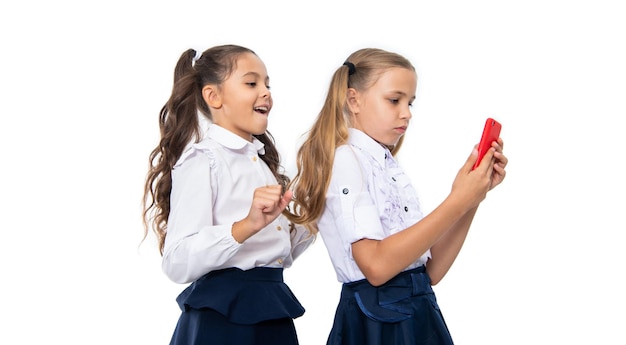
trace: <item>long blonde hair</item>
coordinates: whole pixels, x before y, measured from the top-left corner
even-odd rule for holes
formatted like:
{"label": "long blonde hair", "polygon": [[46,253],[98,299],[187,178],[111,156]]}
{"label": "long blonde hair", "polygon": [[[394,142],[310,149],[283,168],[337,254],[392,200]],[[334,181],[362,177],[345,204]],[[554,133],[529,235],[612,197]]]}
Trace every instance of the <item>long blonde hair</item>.
{"label": "long blonde hair", "polygon": [[[336,148],[346,143],[348,138],[348,129],[350,125],[350,111],[347,104],[347,93],[349,87],[362,92],[372,86],[383,72],[390,68],[399,67],[415,71],[414,67],[409,60],[399,54],[376,48],[365,48],[356,51],[347,58],[346,63],[334,72],[324,104],[306,138],[297,153],[297,173],[289,185],[294,192],[294,201],[287,216],[292,222],[306,226],[313,233],[317,232],[317,221],[324,209],[326,200],[326,194],[330,181],[335,152]],[[398,151],[402,143],[402,137],[396,146],[390,152],[395,155]]]}

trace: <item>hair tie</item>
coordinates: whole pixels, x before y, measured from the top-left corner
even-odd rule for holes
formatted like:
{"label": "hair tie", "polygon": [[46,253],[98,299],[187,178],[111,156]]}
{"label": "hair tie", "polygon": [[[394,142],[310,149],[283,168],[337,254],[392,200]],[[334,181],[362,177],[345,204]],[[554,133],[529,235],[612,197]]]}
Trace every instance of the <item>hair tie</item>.
{"label": "hair tie", "polygon": [[202,54],[202,51],[195,51],[195,55],[192,59],[192,63],[193,63],[197,62],[200,58]]}
{"label": "hair tie", "polygon": [[343,65],[348,66],[349,70],[349,75],[353,75],[356,71],[356,68],[354,64],[346,60],[343,64]]}

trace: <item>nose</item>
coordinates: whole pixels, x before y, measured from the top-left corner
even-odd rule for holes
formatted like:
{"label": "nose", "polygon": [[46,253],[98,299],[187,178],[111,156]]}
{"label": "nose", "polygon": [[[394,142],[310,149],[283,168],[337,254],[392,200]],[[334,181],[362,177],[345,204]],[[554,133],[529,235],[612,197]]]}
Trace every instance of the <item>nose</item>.
{"label": "nose", "polygon": [[271,92],[269,88],[269,87],[266,86],[262,88],[261,95],[264,98],[270,98],[271,96]]}
{"label": "nose", "polygon": [[404,108],[400,115],[401,118],[403,119],[410,120],[412,117],[412,115],[410,107],[406,106],[408,107]]}

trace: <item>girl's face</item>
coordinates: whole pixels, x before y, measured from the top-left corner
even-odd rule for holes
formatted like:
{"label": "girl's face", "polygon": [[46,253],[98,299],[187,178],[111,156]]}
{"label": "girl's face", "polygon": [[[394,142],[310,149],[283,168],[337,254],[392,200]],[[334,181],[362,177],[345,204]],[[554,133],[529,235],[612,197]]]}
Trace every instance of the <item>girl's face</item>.
{"label": "girl's face", "polygon": [[[268,124],[268,118],[273,102],[269,88],[269,79],[265,65],[257,56],[251,53],[244,53],[237,59],[236,67],[219,89],[211,89],[211,85],[203,87],[203,93],[211,109],[214,123],[238,135],[248,141],[252,141],[252,135],[264,134]],[[207,96],[207,88],[211,90]]]}
{"label": "girl's face", "polygon": [[351,88],[348,91],[348,104],[351,110],[352,127],[362,131],[380,143],[389,146],[394,146],[406,131],[412,116],[410,109],[415,98],[417,79],[415,71],[403,68],[392,68],[383,72],[371,87],[361,92]]}

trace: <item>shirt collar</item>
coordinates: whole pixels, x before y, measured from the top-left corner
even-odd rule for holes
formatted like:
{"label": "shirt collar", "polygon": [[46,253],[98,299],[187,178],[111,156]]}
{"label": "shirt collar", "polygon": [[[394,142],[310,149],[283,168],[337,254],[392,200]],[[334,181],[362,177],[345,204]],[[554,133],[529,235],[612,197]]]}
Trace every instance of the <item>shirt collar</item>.
{"label": "shirt collar", "polygon": [[235,150],[241,150],[250,145],[254,148],[254,150],[260,154],[265,154],[264,145],[261,141],[254,137],[252,143],[242,138],[228,130],[216,124],[210,124],[206,132],[206,137],[214,140],[224,146],[230,149]]}
{"label": "shirt collar", "polygon": [[385,159],[391,155],[390,151],[382,145],[363,132],[357,129],[353,128],[348,128],[349,132],[348,143],[368,153],[377,161],[383,166],[385,166]]}

